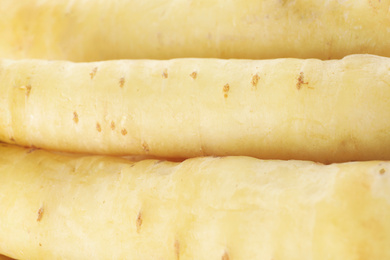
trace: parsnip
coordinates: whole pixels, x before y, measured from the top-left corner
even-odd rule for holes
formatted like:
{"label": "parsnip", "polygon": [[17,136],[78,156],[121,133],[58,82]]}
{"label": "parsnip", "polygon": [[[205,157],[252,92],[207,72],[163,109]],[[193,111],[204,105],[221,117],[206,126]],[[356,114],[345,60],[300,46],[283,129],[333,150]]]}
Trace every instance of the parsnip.
{"label": "parsnip", "polygon": [[0,140],[21,145],[63,151],[122,155],[139,154],[162,157],[183,158],[207,155],[244,155],[267,159],[301,159],[328,163],[355,160],[390,159],[390,59],[368,55],[353,55],[340,60],[327,61],[290,59],[260,60],[178,59],[164,61],[144,60],[125,60],[88,63],[75,63],[59,61],[26,60],[20,61],[0,60]]}
{"label": "parsnip", "polygon": [[69,156],[54,154],[41,150],[24,149],[2,145],[0,151],[0,252],[19,259],[219,259],[333,259],[389,259],[390,229],[390,163],[377,161],[324,165],[302,161],[265,161],[247,157],[195,158],[179,163],[146,160],[135,163],[120,158],[96,156]]}
{"label": "parsnip", "polygon": [[139,58],[162,59],[185,57],[248,58],[255,59],[288,57],[329,59],[330,58],[341,58],[348,54],[369,53],[384,56],[390,56],[390,31],[389,0],[369,0],[365,1],[347,0],[233,0],[229,1],[217,0],[145,0],[141,1],[127,0],[76,0],[1,0],[0,5],[0,58],[23,58],[60,59],[79,61],[97,61],[111,59],[128,59]]}

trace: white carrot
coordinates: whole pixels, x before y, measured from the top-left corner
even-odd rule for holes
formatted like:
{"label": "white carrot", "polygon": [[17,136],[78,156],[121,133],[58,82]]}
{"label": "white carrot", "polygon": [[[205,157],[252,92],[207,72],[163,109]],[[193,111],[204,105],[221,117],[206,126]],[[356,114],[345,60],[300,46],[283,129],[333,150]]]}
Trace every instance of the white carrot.
{"label": "white carrot", "polygon": [[260,60],[179,59],[163,61],[141,60],[127,60],[90,63],[75,63],[59,61],[26,60],[20,61],[1,60],[0,67],[0,140],[26,146],[73,152],[125,155],[145,154],[151,156],[174,158],[183,158],[207,155],[246,155],[266,159],[298,159],[325,162],[338,162],[354,160],[390,159],[390,77],[390,58],[366,55],[353,55],[340,60],[327,61],[290,59]]}
{"label": "white carrot", "polygon": [[1,145],[0,153],[0,252],[18,259],[221,259],[335,259],[389,259],[390,227],[390,163],[377,161],[325,165],[300,161],[264,161],[248,157],[196,158],[179,163],[145,160],[134,163],[120,158],[96,156],[70,156],[54,154],[41,150],[34,150]]}
{"label": "white carrot", "polygon": [[341,58],[348,54],[367,53],[390,57],[390,21],[388,13],[390,1],[386,0],[357,1],[353,0],[233,0],[229,1],[215,0],[145,0],[141,1],[127,0],[54,0],[1,0],[0,5],[0,57],[13,59],[20,58],[60,59],[76,61],[92,61],[141,58],[162,59],[185,57],[247,58],[256,59],[289,57],[326,59],[333,58]]}

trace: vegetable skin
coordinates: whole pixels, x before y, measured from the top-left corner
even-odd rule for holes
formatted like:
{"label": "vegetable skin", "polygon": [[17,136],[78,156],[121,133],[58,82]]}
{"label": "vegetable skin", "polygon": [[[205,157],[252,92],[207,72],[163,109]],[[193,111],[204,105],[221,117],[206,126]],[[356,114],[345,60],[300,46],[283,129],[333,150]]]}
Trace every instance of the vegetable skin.
{"label": "vegetable skin", "polygon": [[388,259],[390,255],[388,248],[390,239],[390,163],[381,161],[360,162],[326,165],[304,161],[268,161],[247,157],[209,157],[188,159],[181,163],[153,160],[134,162],[115,157],[64,155],[6,145],[0,145],[0,252],[18,259],[260,259]]}
{"label": "vegetable skin", "polygon": [[0,34],[3,38],[0,42],[0,57],[14,59],[30,58],[71,60],[76,61],[94,61],[118,59],[165,59],[189,57],[216,58],[234,58],[257,59],[294,57],[303,58],[338,59],[350,54],[367,53],[383,56],[390,56],[390,17],[388,13],[390,2],[386,0],[379,1],[333,0],[234,0],[230,1],[204,0],[191,1],[185,0],[168,1],[164,0],[146,0],[142,1],[124,0],[81,0],[77,1],[67,0],[1,0],[0,5]]}
{"label": "vegetable skin", "polygon": [[24,146],[71,152],[119,155],[145,155],[166,158],[184,158],[213,155],[243,155],[266,159],[291,159],[308,160],[326,163],[356,160],[390,160],[390,72],[390,59],[371,55],[351,55],[341,60],[323,61],[312,59],[236,60],[204,59],[178,59],[162,61],[150,60],[124,60],[89,63],[75,63],[63,61],[23,60],[0,60],[0,141]]}

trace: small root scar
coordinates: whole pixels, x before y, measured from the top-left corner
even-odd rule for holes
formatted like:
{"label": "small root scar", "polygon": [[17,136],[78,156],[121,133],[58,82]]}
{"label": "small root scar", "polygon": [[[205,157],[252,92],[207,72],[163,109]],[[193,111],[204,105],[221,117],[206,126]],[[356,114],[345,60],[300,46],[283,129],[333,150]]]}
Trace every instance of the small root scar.
{"label": "small root scar", "polygon": [[123,136],[127,135],[127,131],[124,127],[121,131],[121,133]]}
{"label": "small root scar", "polygon": [[39,149],[35,147],[32,147],[25,153],[29,154]]}
{"label": "small root scar", "polygon": [[111,126],[111,130],[115,130],[115,122],[113,121],[111,121],[110,128]]}
{"label": "small root scar", "polygon": [[174,243],[174,247],[176,258],[176,259],[180,259],[180,244],[178,240],[176,239]]}
{"label": "small root scar", "polygon": [[77,111],[73,112],[73,121],[77,124],[79,122],[79,118],[77,112],[75,112]]}
{"label": "small root scar", "polygon": [[222,256],[221,260],[229,260],[230,258],[229,259],[229,254],[225,251],[223,255]]}
{"label": "small root scar", "polygon": [[162,72],[162,78],[164,78],[164,79],[168,78],[168,70],[166,69],[165,68]]}
{"label": "small root scar", "polygon": [[119,80],[119,84],[120,88],[123,88],[125,83],[125,78],[123,77],[122,76]]}
{"label": "small root scar", "polygon": [[386,173],[386,170],[383,168],[381,168],[379,172],[380,175],[382,175]]}
{"label": "small root scar", "polygon": [[228,91],[229,93],[230,88],[229,84],[225,84],[223,88],[224,98],[227,98],[228,96]]}
{"label": "small root scar", "polygon": [[37,222],[40,222],[42,218],[44,213],[44,209],[43,206],[39,208],[37,215]]}
{"label": "small root scar", "polygon": [[89,74],[92,80],[94,78],[97,72],[98,68],[96,67],[95,66]]}
{"label": "small root scar", "polygon": [[20,89],[25,91],[25,96],[28,97],[29,97],[31,90],[32,86],[31,88],[31,85],[27,85],[25,86],[21,86]]}
{"label": "small root scar", "polygon": [[164,162],[166,162],[166,160],[159,160],[155,162],[154,165],[156,165],[160,164]]}
{"label": "small root scar", "polygon": [[137,216],[136,223],[137,234],[138,233],[140,233],[141,228],[143,220],[142,217],[142,212],[139,212]]}
{"label": "small root scar", "polygon": [[149,145],[144,141],[143,143],[142,141],[142,146],[143,150],[147,153],[149,152]]}
{"label": "small root scar", "polygon": [[102,131],[100,123],[97,122],[96,125],[96,129],[99,133],[100,132]]}
{"label": "small root scar", "polygon": [[258,75],[259,74],[255,74],[252,78],[251,82],[252,88],[253,89],[257,89],[257,85],[260,78]]}
{"label": "small root scar", "polygon": [[31,85],[27,85],[26,88],[26,96],[29,97],[31,90],[32,86],[31,88]]}
{"label": "small root scar", "polygon": [[190,76],[191,78],[195,80],[197,77],[197,72],[195,71],[191,73]]}
{"label": "small root scar", "polygon": [[[305,82],[304,79],[304,73],[302,72],[301,71],[297,80],[296,87],[299,91],[301,89],[303,85],[308,85],[309,83],[310,82]],[[312,87],[308,87],[309,89],[313,89]]]}

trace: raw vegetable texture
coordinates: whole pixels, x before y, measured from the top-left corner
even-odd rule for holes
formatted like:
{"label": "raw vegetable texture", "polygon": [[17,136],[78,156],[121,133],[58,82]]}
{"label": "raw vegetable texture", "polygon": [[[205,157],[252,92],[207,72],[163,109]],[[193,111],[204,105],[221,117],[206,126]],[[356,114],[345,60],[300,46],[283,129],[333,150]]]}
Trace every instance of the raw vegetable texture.
{"label": "raw vegetable texture", "polygon": [[262,59],[267,58],[285,58],[289,57],[330,59],[341,58],[349,54],[367,53],[390,57],[390,31],[389,0],[230,0],[145,0],[141,1],[127,0],[17,0],[1,0],[0,5],[1,14],[0,19],[0,57],[14,59],[24,58],[59,59],[77,61],[95,61],[117,59],[131,59],[138,58],[165,59],[185,57]]}
{"label": "raw vegetable texture", "polygon": [[266,159],[290,159],[309,160],[326,163],[356,160],[390,160],[390,59],[371,55],[352,55],[340,60],[323,61],[312,59],[236,60],[206,59],[176,59],[163,61],[149,60],[126,60],[85,63],[75,63],[63,61],[25,60],[20,61],[0,60],[0,141],[24,146],[71,152],[123,155],[145,155],[168,158],[185,158],[212,155],[243,155]]}
{"label": "raw vegetable texture", "polygon": [[213,259],[221,260],[232,259],[341,259],[389,259],[390,229],[390,162],[375,161],[325,165],[301,161],[264,161],[248,157],[192,158],[181,163],[153,160],[134,162],[114,157],[63,155],[50,153],[46,151],[0,145],[0,251],[17,259]]}

